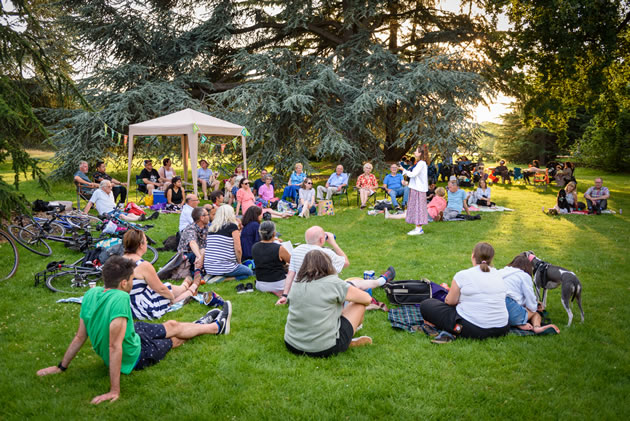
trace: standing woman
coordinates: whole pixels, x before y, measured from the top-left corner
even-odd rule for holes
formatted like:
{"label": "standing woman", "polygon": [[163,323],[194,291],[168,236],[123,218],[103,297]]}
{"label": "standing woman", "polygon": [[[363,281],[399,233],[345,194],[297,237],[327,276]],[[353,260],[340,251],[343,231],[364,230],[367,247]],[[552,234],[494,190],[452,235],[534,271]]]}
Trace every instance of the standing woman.
{"label": "standing woman", "polygon": [[288,198],[292,198],[294,202],[297,202],[298,193],[300,186],[306,177],[306,175],[303,171],[303,165],[300,163],[296,163],[294,172],[291,175],[288,184],[283,191],[282,200],[286,200]]}
{"label": "standing woman", "polygon": [[399,167],[403,175],[409,176],[409,197],[407,205],[406,222],[415,225],[414,229],[407,234],[410,235],[420,235],[424,234],[422,226],[428,224],[428,217],[426,195],[428,189],[427,166],[429,159],[428,148],[424,144],[421,152],[419,145],[414,152],[416,163],[407,170],[401,166]]}
{"label": "standing woman", "polygon": [[235,214],[238,215],[240,210],[244,215],[248,208],[255,204],[255,197],[250,187],[250,181],[246,178],[242,178],[239,184],[239,188],[236,194],[237,205]]}
{"label": "standing woman", "polygon": [[184,192],[181,179],[179,176],[174,176],[171,180],[166,192],[167,203],[177,206],[181,206],[183,202],[184,196]]}
{"label": "standing woman", "polygon": [[360,209],[365,209],[368,198],[374,194],[378,187],[378,181],[375,176],[371,172],[373,168],[372,164],[366,162],[363,167],[364,173],[359,176],[357,180],[356,187],[359,191],[359,193],[361,204]]}

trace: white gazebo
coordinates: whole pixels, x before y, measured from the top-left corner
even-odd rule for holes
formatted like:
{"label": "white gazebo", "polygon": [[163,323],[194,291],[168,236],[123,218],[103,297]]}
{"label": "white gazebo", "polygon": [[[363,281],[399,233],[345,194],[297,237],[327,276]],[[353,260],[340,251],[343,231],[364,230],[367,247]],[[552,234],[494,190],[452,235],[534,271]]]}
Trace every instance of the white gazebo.
{"label": "white gazebo", "polygon": [[182,157],[185,175],[184,179],[188,182],[188,157],[191,157],[192,179],[195,195],[198,191],[197,180],[198,148],[200,135],[211,136],[240,136],[243,156],[243,170],[247,172],[246,145],[245,135],[247,130],[242,126],[231,123],[188,108],[181,111],[150,120],[135,124],[129,125],[128,142],[128,175],[127,182],[130,186],[132,162],[134,147],[134,136],[149,136],[156,135],[181,136]]}

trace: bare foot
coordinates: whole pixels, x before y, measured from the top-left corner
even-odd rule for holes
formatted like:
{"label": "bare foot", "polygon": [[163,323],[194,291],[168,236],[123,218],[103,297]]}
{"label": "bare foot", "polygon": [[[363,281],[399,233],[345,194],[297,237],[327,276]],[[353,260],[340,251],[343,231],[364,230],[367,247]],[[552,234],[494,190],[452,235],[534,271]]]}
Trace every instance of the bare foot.
{"label": "bare foot", "polygon": [[537,334],[538,334],[548,329],[548,328],[552,328],[557,332],[555,333],[560,333],[559,329],[554,325],[552,324],[548,324],[550,325],[540,326],[535,326],[533,327],[533,331]]}

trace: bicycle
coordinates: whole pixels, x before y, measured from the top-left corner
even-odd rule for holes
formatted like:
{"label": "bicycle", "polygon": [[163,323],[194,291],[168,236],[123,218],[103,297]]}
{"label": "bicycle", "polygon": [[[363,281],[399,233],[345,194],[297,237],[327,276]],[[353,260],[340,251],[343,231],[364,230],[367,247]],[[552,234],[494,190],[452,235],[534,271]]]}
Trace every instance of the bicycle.
{"label": "bicycle", "polygon": [[16,273],[19,263],[19,256],[17,247],[11,236],[5,231],[0,228],[0,256],[2,256],[0,267],[0,281],[6,280],[12,277]]}
{"label": "bicycle", "polygon": [[99,267],[91,266],[66,265],[64,261],[55,261],[49,263],[44,271],[40,272],[35,275],[35,286],[39,285],[43,280],[49,289],[54,292],[82,295],[89,289],[98,284],[102,284],[101,279],[101,271]]}

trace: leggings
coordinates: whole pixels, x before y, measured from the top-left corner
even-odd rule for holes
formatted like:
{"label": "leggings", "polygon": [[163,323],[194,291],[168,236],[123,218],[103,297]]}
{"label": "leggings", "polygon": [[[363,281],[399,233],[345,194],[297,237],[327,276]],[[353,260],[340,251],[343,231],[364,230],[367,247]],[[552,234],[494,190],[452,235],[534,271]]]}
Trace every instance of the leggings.
{"label": "leggings", "polygon": [[431,298],[422,302],[420,306],[421,313],[424,319],[433,324],[440,330],[445,330],[455,335],[454,327],[457,323],[463,326],[459,336],[463,338],[483,339],[491,337],[498,337],[506,335],[509,330],[509,325],[495,328],[482,328],[470,322],[463,318],[457,313],[456,308],[436,299]]}

